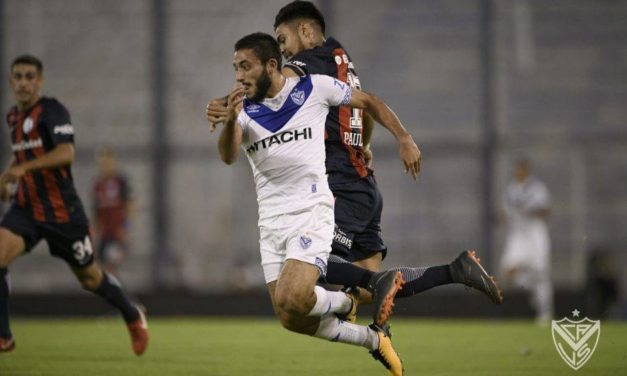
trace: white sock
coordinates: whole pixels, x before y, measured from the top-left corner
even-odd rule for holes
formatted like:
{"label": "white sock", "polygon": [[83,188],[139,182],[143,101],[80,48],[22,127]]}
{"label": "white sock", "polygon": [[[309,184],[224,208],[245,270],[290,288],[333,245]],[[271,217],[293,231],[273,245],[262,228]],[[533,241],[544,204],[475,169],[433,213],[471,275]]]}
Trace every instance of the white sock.
{"label": "white sock", "polygon": [[370,350],[375,350],[378,346],[378,334],[373,330],[366,326],[359,325],[340,320],[333,314],[328,314],[321,317],[319,326],[314,336],[314,337],[326,339],[333,342],[340,342],[364,347]]}
{"label": "white sock", "polygon": [[314,306],[307,316],[322,316],[328,313],[346,313],[351,309],[352,301],[344,292],[338,291],[328,291],[319,286],[315,286],[316,302]]}

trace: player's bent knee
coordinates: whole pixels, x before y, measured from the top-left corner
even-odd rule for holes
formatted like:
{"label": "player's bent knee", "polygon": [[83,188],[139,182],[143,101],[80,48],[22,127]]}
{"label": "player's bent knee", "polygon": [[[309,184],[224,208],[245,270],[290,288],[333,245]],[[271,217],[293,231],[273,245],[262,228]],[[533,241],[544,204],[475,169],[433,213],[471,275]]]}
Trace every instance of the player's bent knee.
{"label": "player's bent knee", "polygon": [[306,288],[302,286],[296,288],[292,285],[286,288],[278,287],[275,292],[275,305],[281,310],[295,315],[306,316],[312,309],[316,302],[316,296],[312,288]]}
{"label": "player's bent knee", "polygon": [[288,330],[293,331],[294,327],[295,327],[292,316],[290,313],[280,310],[281,311],[277,312],[277,316],[281,324],[284,328]]}
{"label": "player's bent knee", "polygon": [[0,268],[4,268],[8,267],[10,263],[24,251],[25,246],[24,241],[20,236],[16,235],[9,231],[3,228],[0,228]]}
{"label": "player's bent knee", "polygon": [[276,304],[279,309],[287,314],[297,316],[304,316],[310,312],[313,306],[307,300],[301,299],[297,296],[293,294],[290,295],[286,294],[281,294],[276,297]]}
{"label": "player's bent knee", "polygon": [[307,318],[301,315],[283,311],[278,311],[277,316],[282,326],[286,329],[290,331],[302,334],[311,334],[305,322]]}

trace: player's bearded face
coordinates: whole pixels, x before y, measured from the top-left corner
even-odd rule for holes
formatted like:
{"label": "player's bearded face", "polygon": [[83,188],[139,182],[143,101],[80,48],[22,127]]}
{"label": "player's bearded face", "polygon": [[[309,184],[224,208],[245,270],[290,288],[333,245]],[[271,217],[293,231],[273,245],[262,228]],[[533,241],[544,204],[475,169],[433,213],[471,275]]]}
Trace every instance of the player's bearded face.
{"label": "player's bearded face", "polygon": [[255,83],[255,90],[251,97],[249,95],[249,99],[254,102],[261,102],[266,96],[270,88],[271,84],[271,79],[266,67],[264,67],[260,76]]}

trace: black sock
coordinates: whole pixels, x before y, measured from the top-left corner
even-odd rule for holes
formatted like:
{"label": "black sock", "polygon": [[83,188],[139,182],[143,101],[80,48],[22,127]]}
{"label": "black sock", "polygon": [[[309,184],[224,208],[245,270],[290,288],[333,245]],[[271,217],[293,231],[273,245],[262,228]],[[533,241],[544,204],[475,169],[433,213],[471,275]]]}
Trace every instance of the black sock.
{"label": "black sock", "polygon": [[9,308],[8,304],[9,294],[8,268],[0,268],[0,337],[7,339],[12,338],[12,334],[10,330],[9,323]]}
{"label": "black sock", "polygon": [[103,272],[103,277],[100,286],[93,292],[102,297],[119,310],[127,323],[133,322],[139,318],[139,312],[122,288],[120,282],[113,276]]}
{"label": "black sock", "polygon": [[449,269],[449,265],[440,265],[442,266],[412,268],[408,267],[401,267],[390,269],[401,271],[405,283],[402,289],[397,293],[396,297],[409,297],[437,286],[453,283],[452,277]]}
{"label": "black sock", "polygon": [[364,288],[368,287],[368,283],[373,274],[373,272],[355,265],[335,255],[329,255],[326,279],[327,283],[346,286],[355,287],[355,286]]}

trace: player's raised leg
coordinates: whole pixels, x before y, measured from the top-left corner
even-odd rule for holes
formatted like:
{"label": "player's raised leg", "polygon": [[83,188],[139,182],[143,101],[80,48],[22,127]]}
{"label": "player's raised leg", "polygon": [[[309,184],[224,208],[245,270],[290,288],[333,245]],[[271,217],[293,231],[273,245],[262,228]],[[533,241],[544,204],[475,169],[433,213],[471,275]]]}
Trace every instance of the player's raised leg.
{"label": "player's raised leg", "polygon": [[14,259],[24,252],[25,248],[24,240],[19,236],[10,231],[4,227],[0,227],[0,353],[12,351],[15,347],[15,342],[13,338],[9,323],[9,308],[8,304],[10,291],[8,267]]}
{"label": "player's raised leg", "polygon": [[351,308],[353,301],[343,292],[328,291],[315,284],[319,276],[319,270],[316,266],[298,260],[288,259],[285,264],[278,281],[268,284],[275,311],[282,324],[286,329],[335,342],[345,343],[364,347],[389,370],[392,375],[403,375],[402,362],[393,348],[389,337],[380,327],[373,325],[369,327],[355,324],[340,320],[336,314],[345,312]]}
{"label": "player's raised leg", "polygon": [[[455,283],[462,283],[483,293],[495,303],[499,304],[503,301],[502,293],[496,282],[495,278],[489,275],[481,265],[479,259],[473,251],[463,251],[451,264],[423,267],[413,267],[405,266],[392,268],[388,271],[397,271],[401,273],[404,282],[402,290],[398,291],[395,298],[403,298],[412,296],[438,286]],[[362,268],[332,254],[329,258],[329,264],[326,282],[336,284],[361,287],[372,294],[379,287],[377,281],[383,281],[379,278],[387,271],[375,272]],[[362,294],[359,303],[368,303],[372,301]]]}

